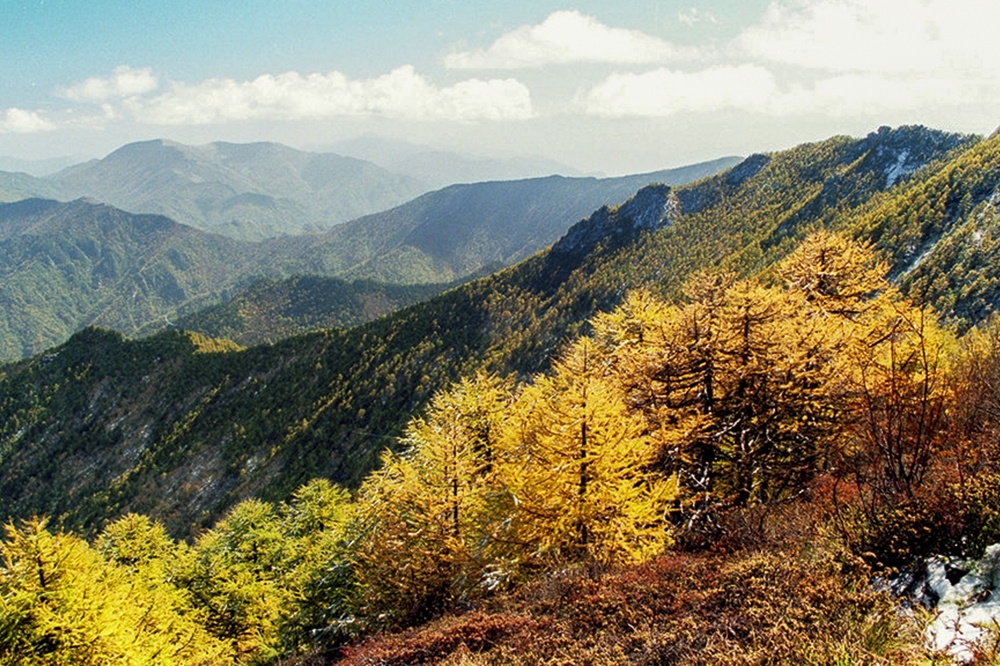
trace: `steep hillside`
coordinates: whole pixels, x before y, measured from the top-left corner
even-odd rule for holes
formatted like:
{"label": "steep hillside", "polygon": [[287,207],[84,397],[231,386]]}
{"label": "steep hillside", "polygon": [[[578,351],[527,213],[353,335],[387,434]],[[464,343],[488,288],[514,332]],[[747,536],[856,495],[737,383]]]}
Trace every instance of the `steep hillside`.
{"label": "steep hillside", "polygon": [[303,273],[336,274],[396,283],[445,282],[465,277],[487,268],[510,265],[552,244],[573,224],[601,206],[623,202],[643,186],[653,183],[685,184],[710,176],[736,163],[735,157],[670,170],[609,179],[551,177],[514,181],[456,185],[427,194],[394,209],[362,218],[331,230],[319,238],[291,238],[274,243],[282,252],[303,258],[298,270]]}
{"label": "steep hillside", "polygon": [[52,175],[36,179],[3,173],[0,186],[65,201],[87,196],[134,213],[162,214],[189,226],[235,238],[255,241],[278,236],[324,230],[343,222],[402,203],[428,190],[429,186],[413,178],[392,173],[366,161],[325,153],[307,153],[274,143],[235,144],[222,142],[199,146],[156,140],[125,145],[102,159],[70,167]]}
{"label": "steep hillside", "polygon": [[[198,307],[213,306],[259,278],[281,279],[304,275],[370,279],[391,283],[447,283],[484,273],[543,248],[596,206],[625,199],[641,186],[656,180],[688,180],[716,172],[728,162],[720,161],[672,171],[610,180],[554,178],[460,186],[432,193],[384,214],[341,225],[327,233],[252,243],[216,236],[160,218],[160,224],[171,229],[157,238],[155,247],[138,245],[130,234],[145,218],[85,200],[62,204],[28,201],[0,207],[5,230],[0,234],[0,262],[5,280],[1,293],[12,307],[0,311],[0,359],[22,358],[65,340],[73,331],[90,324],[112,327],[129,335],[157,330]],[[353,289],[338,281],[300,281],[288,285],[255,290],[234,307],[284,313],[286,319],[266,322],[260,317],[228,318],[227,333],[246,341],[269,340],[321,326],[357,324],[440,290],[432,286],[396,291],[389,298],[385,287]],[[310,303],[349,308],[349,312],[304,311],[260,301],[262,297],[284,298],[292,293]],[[147,281],[153,266],[178,285],[169,296],[145,299]],[[50,262],[51,246],[86,248],[82,253],[64,249]],[[223,314],[218,310],[206,314],[206,322]],[[214,324],[206,323],[207,331],[222,331]],[[105,255],[116,257],[114,265],[108,264]],[[350,301],[360,297],[368,304]]]}
{"label": "steep hillside", "polygon": [[[823,224],[847,224],[891,186],[880,205],[931,180],[966,150],[1000,150],[1000,139],[975,146],[975,139],[904,127],[857,139],[838,138],[771,155],[750,157],[732,170],[686,188],[650,187],[619,208],[602,208],[573,228],[556,247],[498,274],[468,284],[390,316],[350,330],[320,332],[238,352],[221,350],[205,339],[174,332],[135,342],[91,328],[48,354],[4,367],[0,384],[0,515],[47,513],[84,530],[97,529],[106,518],[128,510],[145,512],[164,520],[176,535],[209,523],[223,509],[244,496],[282,498],[306,480],[319,474],[350,485],[358,482],[406,421],[440,386],[477,368],[520,373],[540,370],[569,335],[579,332],[594,312],[615,306],[628,288],[644,285],[667,294],[676,294],[686,275],[702,266],[726,266],[745,274],[760,271],[785,254],[806,229]],[[913,172],[897,181],[887,175],[900,161]]]}
{"label": "steep hillside", "polygon": [[38,352],[87,325],[99,325],[132,333],[152,320],[171,315],[180,308],[213,302],[226,290],[235,287],[246,274],[231,269],[250,262],[252,246],[180,225],[162,216],[128,214],[114,208],[82,200],[66,204],[36,199],[0,206],[0,358],[18,358]]}
{"label": "steep hillside", "polygon": [[871,238],[890,259],[895,268],[894,275],[902,288],[911,298],[930,304],[962,330],[990,316],[1000,308],[1000,263],[997,259],[1000,237],[1000,136],[995,135],[950,162],[931,176],[906,186],[894,196],[876,198],[861,213],[844,222],[843,226],[856,235]]}
{"label": "steep hillside", "polygon": [[283,281],[259,280],[224,303],[203,309],[177,319],[173,324],[182,329],[198,332],[214,338],[227,338],[245,346],[275,342],[281,339],[320,329],[352,327],[389,314],[410,305],[429,299],[447,288],[438,284],[414,285],[395,285],[358,280],[349,282],[336,278],[312,277],[294,277]]}

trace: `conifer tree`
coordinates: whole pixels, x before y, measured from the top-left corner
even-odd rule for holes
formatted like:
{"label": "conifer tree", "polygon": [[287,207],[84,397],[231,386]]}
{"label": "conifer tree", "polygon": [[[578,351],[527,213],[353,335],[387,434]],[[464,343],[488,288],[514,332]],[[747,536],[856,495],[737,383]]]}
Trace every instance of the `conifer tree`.
{"label": "conifer tree", "polygon": [[796,495],[827,465],[847,412],[850,388],[846,360],[853,341],[866,335],[870,313],[888,286],[882,274],[885,268],[870,248],[825,232],[810,237],[776,269],[784,284],[768,287],[752,281],[736,281],[725,271],[695,274],[686,289],[687,303],[669,307],[644,294],[630,296],[616,313],[598,318],[594,328],[612,356],[613,372],[631,407],[641,412],[659,451],[659,465],[665,474],[676,472],[685,491],[681,503],[689,527],[710,519],[718,507],[773,503]]}
{"label": "conifer tree", "polygon": [[555,365],[552,373],[525,387],[517,397],[515,423],[509,428],[502,474],[516,508],[512,518],[529,557],[560,560],[590,559],[605,562],[638,561],[661,551],[670,540],[666,515],[675,494],[675,483],[652,470],[655,452],[646,434],[644,423],[623,401],[624,396],[610,380],[607,354],[590,338],[580,338]]}
{"label": "conifer tree", "polygon": [[484,583],[483,576],[496,554],[489,530],[496,525],[496,516],[504,494],[496,487],[495,442],[502,425],[508,392],[502,382],[491,376],[479,375],[435,396],[427,416],[414,420],[408,428],[404,442],[407,448],[400,454],[388,452],[383,456],[383,466],[366,480],[359,493],[359,531],[356,568],[369,617],[393,608],[403,612],[406,623],[430,616],[457,599],[476,594]]}
{"label": "conifer tree", "polygon": [[50,533],[44,521],[34,519],[19,527],[7,526],[0,567],[0,663],[16,665],[55,664],[101,665],[106,664],[209,664],[229,661],[234,657],[227,644],[207,634],[202,625],[203,617],[188,605],[184,594],[137,561],[130,567],[103,558],[100,552],[75,536]]}
{"label": "conifer tree", "polygon": [[348,492],[324,479],[316,479],[297,489],[289,503],[280,507],[281,530],[288,542],[281,568],[281,583],[290,593],[290,602],[280,615],[278,632],[283,652],[305,652],[322,644],[331,644],[346,638],[352,633],[343,626],[348,623],[353,610],[351,604],[355,583],[351,566],[348,526],[353,517],[354,507]]}
{"label": "conifer tree", "polygon": [[193,547],[178,567],[178,579],[206,615],[206,627],[213,635],[233,643],[239,660],[278,657],[280,644],[278,630],[282,610],[292,605],[291,591],[283,585],[280,577],[282,566],[288,557],[289,543],[282,531],[274,506],[258,500],[246,500],[235,507],[212,529],[200,536]]}

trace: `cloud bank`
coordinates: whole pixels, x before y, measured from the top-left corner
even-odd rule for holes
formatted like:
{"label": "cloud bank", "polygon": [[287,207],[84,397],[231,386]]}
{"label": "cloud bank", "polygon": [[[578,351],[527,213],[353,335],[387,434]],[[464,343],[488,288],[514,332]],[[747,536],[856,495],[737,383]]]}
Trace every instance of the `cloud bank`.
{"label": "cloud bank", "polygon": [[995,39],[995,27],[1000,21],[1000,3],[992,0],[809,0],[784,0],[771,3],[761,21],[743,31],[734,44],[741,55],[799,67],[832,72],[871,72],[920,75],[956,72],[967,76],[1000,74],[1000,40]]}
{"label": "cloud bank", "polygon": [[646,117],[667,116],[682,112],[707,112],[726,109],[760,112],[767,111],[778,88],[777,80],[767,69],[754,65],[716,67],[697,72],[684,72],[663,68],[641,74],[623,73],[613,74],[577,99],[587,114],[609,117],[641,116]]}
{"label": "cloud bank", "polygon": [[128,66],[120,66],[114,69],[113,75],[109,78],[91,77],[60,92],[62,97],[70,100],[82,102],[101,102],[113,99],[133,97],[154,91],[158,88],[158,81],[150,68],[134,69]]}
{"label": "cloud bank", "polygon": [[690,72],[661,67],[647,72],[616,72],[577,95],[577,105],[584,113],[605,117],[667,117],[677,113],[728,110],[783,116],[810,114],[820,117],[871,116],[888,113],[918,113],[924,109],[976,105],[988,106],[1000,104],[1000,41],[991,36],[992,27],[1000,23],[1000,4],[994,0],[803,0],[777,0],[771,3],[761,20],[745,29],[720,52],[726,63]]}
{"label": "cloud bank", "polygon": [[373,116],[409,120],[492,121],[523,120],[534,116],[528,88],[514,79],[466,80],[447,87],[436,87],[407,64],[375,79],[353,80],[339,72],[303,75],[293,72],[277,75],[263,75],[251,81],[237,81],[229,79],[211,79],[195,84],[173,82],[168,92],[151,99],[130,100],[127,105],[136,119],[145,123],[162,125],[203,124],[257,119],[280,120],[324,119],[340,116]]}
{"label": "cloud bank", "polygon": [[578,63],[642,64],[667,62],[682,56],[685,51],[666,41],[639,31],[606,26],[593,17],[584,15],[577,11],[559,11],[551,14],[542,23],[532,26],[522,26],[501,36],[489,48],[451,53],[445,57],[444,66],[453,69],[503,69],[536,68],[548,65]]}
{"label": "cloud bank", "polygon": [[42,117],[38,112],[25,110],[17,108],[9,108],[0,115],[0,134],[25,134],[56,130],[56,125]]}

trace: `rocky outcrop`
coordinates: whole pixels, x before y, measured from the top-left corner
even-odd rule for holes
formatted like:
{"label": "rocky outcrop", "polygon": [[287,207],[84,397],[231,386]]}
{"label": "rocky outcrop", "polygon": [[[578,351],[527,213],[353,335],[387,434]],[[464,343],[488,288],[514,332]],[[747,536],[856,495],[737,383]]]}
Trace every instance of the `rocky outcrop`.
{"label": "rocky outcrop", "polygon": [[894,580],[890,586],[896,593],[903,593],[932,612],[932,620],[925,629],[924,638],[927,647],[935,654],[949,658],[956,663],[965,664],[974,662],[980,652],[1000,638],[1000,543],[987,547],[982,558],[978,560],[966,560],[938,557],[927,560],[919,577],[905,575]]}

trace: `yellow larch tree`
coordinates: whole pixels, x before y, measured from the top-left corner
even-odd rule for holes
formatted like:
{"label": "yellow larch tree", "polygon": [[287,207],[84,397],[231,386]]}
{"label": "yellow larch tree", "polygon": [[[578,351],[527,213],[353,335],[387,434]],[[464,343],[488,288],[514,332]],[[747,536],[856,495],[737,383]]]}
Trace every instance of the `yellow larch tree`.
{"label": "yellow larch tree", "polygon": [[537,378],[519,393],[503,450],[501,475],[515,506],[511,520],[526,557],[538,562],[588,559],[604,562],[639,561],[662,551],[670,541],[668,511],[677,491],[673,478],[665,478],[654,469],[656,451],[650,443],[643,420],[624,401],[624,395],[609,378],[608,356],[591,337],[578,339],[554,365],[552,373]]}
{"label": "yellow larch tree", "polygon": [[356,572],[362,595],[360,605],[364,614],[371,619],[395,609],[404,623],[425,619],[457,600],[480,593],[486,582],[483,578],[494,556],[490,532],[498,523],[496,516],[501,513],[504,494],[496,484],[495,445],[505,415],[509,392],[503,381],[489,375],[478,375],[436,395],[426,416],[413,421],[406,430],[403,453],[386,452],[380,469],[368,477],[359,492],[356,559]]}
{"label": "yellow larch tree", "polygon": [[846,360],[853,341],[864,337],[880,294],[889,287],[884,277],[885,266],[869,247],[823,232],[811,236],[776,269],[782,283],[767,287],[755,281],[737,281],[729,272],[711,271],[693,275],[686,290],[686,303],[670,307],[643,293],[631,295],[617,312],[597,318],[595,329],[604,346],[611,350],[612,368],[630,406],[642,414],[659,451],[659,464],[664,474],[678,473],[683,492],[681,504],[685,521],[691,528],[711,519],[718,507],[775,503],[795,496],[825,467],[835,448],[846,416],[851,388]]}
{"label": "yellow larch tree", "polygon": [[[50,532],[43,520],[32,519],[17,527],[8,524],[5,539],[0,548],[0,662],[13,665],[61,664],[98,665],[108,664],[201,665],[231,662],[233,655],[227,643],[211,636],[202,626],[203,616],[188,605],[184,594],[159,575],[157,567],[146,569],[152,558],[144,557],[127,565],[108,558],[76,536]],[[168,539],[160,544],[171,546]]]}

